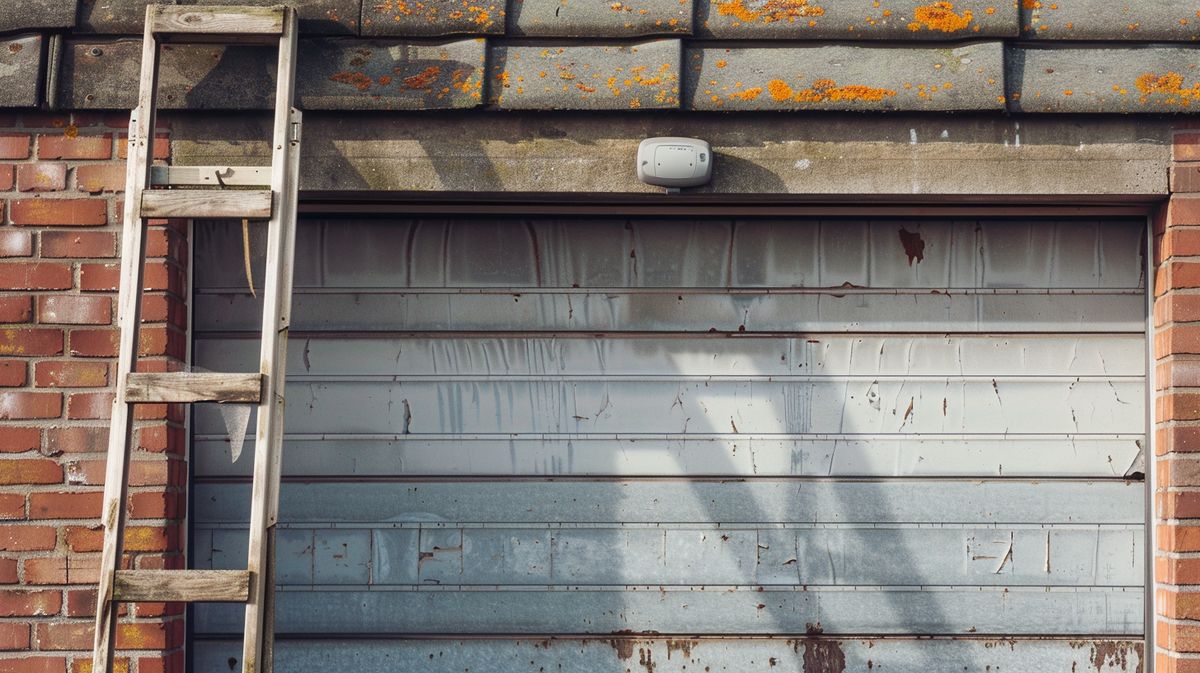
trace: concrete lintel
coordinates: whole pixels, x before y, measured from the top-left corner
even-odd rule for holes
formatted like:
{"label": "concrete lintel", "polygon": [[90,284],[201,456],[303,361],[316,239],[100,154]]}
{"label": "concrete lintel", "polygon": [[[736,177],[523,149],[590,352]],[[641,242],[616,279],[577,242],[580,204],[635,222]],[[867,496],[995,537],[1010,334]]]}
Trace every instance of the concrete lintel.
{"label": "concrete lintel", "polygon": [[[432,114],[307,114],[301,189],[310,190],[449,192],[651,193],[659,190],[638,183],[634,173],[635,148],[642,139],[655,136],[693,136],[711,141],[715,156],[713,183],[696,192],[733,195],[958,195],[1038,197],[1060,196],[1165,195],[1170,149],[1170,122],[1150,119],[1090,118],[1086,124],[1068,117],[1013,119],[973,116],[896,115],[884,117],[813,115],[672,113],[638,116],[619,113],[515,113],[447,112]],[[179,115],[174,118],[172,156],[178,164],[257,163],[267,158],[268,117]]]}

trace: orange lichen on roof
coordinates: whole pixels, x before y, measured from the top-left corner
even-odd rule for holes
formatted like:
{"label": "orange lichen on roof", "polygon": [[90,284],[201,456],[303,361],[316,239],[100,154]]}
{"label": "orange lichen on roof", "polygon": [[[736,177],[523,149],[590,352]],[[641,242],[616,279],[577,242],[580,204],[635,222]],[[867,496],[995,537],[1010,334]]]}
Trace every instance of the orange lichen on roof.
{"label": "orange lichen on roof", "polygon": [[735,98],[748,101],[757,99],[763,93],[763,88],[759,87],[752,88],[730,94],[731,99]]}
{"label": "orange lichen on roof", "polygon": [[1144,103],[1148,101],[1151,95],[1158,94],[1166,96],[1164,102],[1169,105],[1177,105],[1183,107],[1189,107],[1193,101],[1200,100],[1200,83],[1194,84],[1190,87],[1185,87],[1185,81],[1183,76],[1175,72],[1168,72],[1162,75],[1147,72],[1135,79],[1135,85],[1141,93],[1140,102]]}
{"label": "orange lichen on roof", "polygon": [[436,66],[429,66],[416,75],[404,78],[402,81],[405,88],[414,89],[420,89],[429,88],[438,78],[440,74],[440,67]]}
{"label": "orange lichen on roof", "polygon": [[[399,22],[408,17],[424,18],[428,23],[436,23],[440,18],[442,4],[419,0],[380,0],[373,6],[376,13],[391,14],[394,21]],[[504,17],[504,8],[493,2],[485,6],[475,0],[458,0],[459,8],[447,10],[444,17],[456,21],[465,20],[483,27],[489,27],[494,23],[493,12]]]}
{"label": "orange lichen on roof", "polygon": [[372,85],[373,81],[370,77],[361,72],[339,71],[330,76],[329,79],[339,83],[350,84],[360,91],[365,91]]}
{"label": "orange lichen on roof", "polygon": [[[758,21],[765,23],[784,21],[794,22],[797,18],[804,17],[823,16],[825,12],[823,8],[814,4],[809,4],[811,0],[715,0],[718,12],[722,16],[729,16],[746,23]],[[754,5],[758,5],[758,9],[751,9],[746,6],[747,1]]]}
{"label": "orange lichen on roof", "polygon": [[810,87],[795,91],[787,82],[775,78],[767,83],[767,89],[772,98],[779,102],[788,101],[806,103],[813,103],[829,101],[853,101],[876,102],[896,95],[896,91],[890,89],[871,87],[863,85],[838,85],[833,79],[816,79]]}
{"label": "orange lichen on roof", "polygon": [[919,6],[914,9],[914,21],[908,24],[909,31],[917,32],[923,29],[948,33],[955,32],[966,29],[971,23],[973,19],[972,11],[964,10],[961,14],[954,12],[954,4],[950,2],[936,2],[929,5]]}

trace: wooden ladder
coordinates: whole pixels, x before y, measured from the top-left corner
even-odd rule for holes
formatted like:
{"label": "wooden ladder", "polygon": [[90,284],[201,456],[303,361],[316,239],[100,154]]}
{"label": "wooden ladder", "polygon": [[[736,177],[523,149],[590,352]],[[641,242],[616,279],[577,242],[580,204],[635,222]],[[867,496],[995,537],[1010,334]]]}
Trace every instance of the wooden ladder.
{"label": "wooden ladder", "polygon": [[[118,316],[120,328],[119,366],[111,419],[103,508],[104,542],[99,571],[99,587],[92,671],[111,673],[118,602],[244,602],[246,606],[242,666],[245,673],[272,671],[274,534],[277,515],[284,402],[284,375],[292,290],[292,269],[297,202],[301,115],[293,106],[297,28],[295,10],[284,7],[197,7],[148,5],[146,11],[138,104],[130,119]],[[195,402],[253,403],[258,404],[247,568],[243,570],[121,570],[134,404]],[[148,218],[232,218],[269,220],[260,365],[258,373],[136,373],[146,227]],[[150,155],[154,140],[159,47],[165,41],[279,44],[271,167],[151,167]]]}

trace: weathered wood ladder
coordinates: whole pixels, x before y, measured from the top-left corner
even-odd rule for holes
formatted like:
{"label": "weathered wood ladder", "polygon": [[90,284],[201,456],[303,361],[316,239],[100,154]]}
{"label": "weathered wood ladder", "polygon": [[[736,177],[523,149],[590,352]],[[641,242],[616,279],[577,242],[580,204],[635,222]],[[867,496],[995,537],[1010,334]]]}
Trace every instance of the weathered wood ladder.
{"label": "weathered wood ladder", "polygon": [[[111,673],[118,602],[246,602],[242,670],[246,673],[270,672],[273,631],[273,542],[277,515],[284,402],[284,367],[290,315],[300,144],[301,114],[293,107],[297,27],[294,9],[284,7],[189,7],[148,5],[146,13],[138,105],[130,119],[118,316],[120,331],[119,365],[110,430],[103,510],[104,542],[99,571],[99,589],[92,671]],[[121,570],[133,404],[195,402],[258,403],[249,534],[248,567],[244,570]],[[228,218],[269,220],[260,365],[259,373],[136,373],[146,226],[148,218]],[[154,140],[159,48],[163,41],[279,44],[271,167],[151,167],[150,154]]]}

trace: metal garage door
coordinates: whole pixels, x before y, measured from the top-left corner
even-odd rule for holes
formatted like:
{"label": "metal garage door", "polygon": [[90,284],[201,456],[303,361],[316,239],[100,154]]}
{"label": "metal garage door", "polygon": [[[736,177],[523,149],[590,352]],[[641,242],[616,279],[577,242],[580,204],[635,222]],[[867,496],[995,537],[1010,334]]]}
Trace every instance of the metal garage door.
{"label": "metal garage door", "polygon": [[[1142,655],[1144,555],[1141,448],[1145,441],[1145,309],[1141,221],[461,219],[306,220],[299,235],[279,539],[278,670],[282,673],[417,671],[456,673],[803,670],[968,671],[1139,670]],[[197,225],[195,362],[210,371],[250,371],[257,360],[258,306],[244,288],[240,225]],[[251,458],[231,464],[223,419],[214,407],[201,407],[194,416],[194,562],[197,567],[244,567]],[[239,662],[240,606],[198,606],[194,616],[196,672],[226,673]]]}

